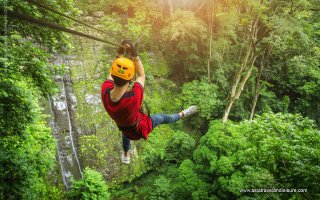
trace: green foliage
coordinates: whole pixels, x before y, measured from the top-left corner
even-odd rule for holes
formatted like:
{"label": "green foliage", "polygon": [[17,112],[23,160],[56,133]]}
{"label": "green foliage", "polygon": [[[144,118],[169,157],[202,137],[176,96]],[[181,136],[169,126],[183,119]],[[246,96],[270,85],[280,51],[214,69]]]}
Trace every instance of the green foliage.
{"label": "green foliage", "polygon": [[[299,115],[266,113],[261,116],[257,116],[255,120],[236,123],[229,122],[225,125],[216,120],[212,122],[208,131],[201,139],[199,145],[193,154],[193,160],[187,159],[182,162],[179,167],[166,164],[156,172],[157,175],[151,173],[134,183],[137,194],[130,197],[137,198],[147,195],[147,199],[167,198],[182,199],[246,199],[250,198],[267,199],[302,199],[306,198],[318,199],[320,194],[318,182],[314,181],[314,175],[319,173],[319,165],[317,161],[320,153],[319,149],[320,143],[320,132],[316,128],[313,121]],[[248,193],[241,191],[248,189],[307,189],[308,193]],[[139,185],[146,185],[144,189],[140,189]],[[125,188],[128,193],[131,188]]]}
{"label": "green foliage", "polygon": [[[175,72],[183,74],[187,72],[198,73],[204,73],[204,68],[203,68],[205,61],[201,58],[206,54],[204,49],[205,43],[202,42],[206,39],[207,30],[206,26],[203,21],[202,21],[195,16],[193,12],[189,11],[176,10],[171,18],[169,18],[168,23],[161,31],[161,44],[166,52],[165,55],[169,61]],[[190,76],[190,74],[185,76]]]}
{"label": "green foliage", "polygon": [[161,56],[160,52],[142,52],[138,54],[140,55],[139,56],[142,61],[145,72],[147,77],[146,78],[149,84],[154,82],[154,78],[157,77],[167,77],[169,73],[167,64],[165,59]]}
{"label": "green foliage", "polygon": [[[264,41],[272,46],[271,57],[270,61],[268,62],[264,71],[264,80],[273,86],[261,92],[263,95],[267,94],[267,97],[262,96],[259,108],[262,112],[267,106],[275,112],[283,112],[300,113],[313,119],[319,124],[319,106],[317,102],[319,102],[318,90],[319,86],[319,42],[317,32],[318,20],[314,20],[317,14],[306,8],[316,6],[316,1],[297,1],[296,4],[306,9],[295,10],[291,6],[285,7],[288,2],[282,2],[278,8],[284,11],[280,15],[276,15],[268,22],[268,26],[276,27],[268,37]],[[288,102],[287,110],[283,106],[284,103],[283,98],[290,98],[285,101]],[[269,10],[273,12],[278,12],[275,10]]]}
{"label": "green foliage", "polygon": [[[40,44],[47,48],[50,52],[54,52],[61,51],[66,52],[70,48],[69,37],[64,32],[53,30],[32,24],[19,20],[13,20],[9,19],[6,24],[7,24],[7,36],[13,33],[18,33],[25,38],[29,38],[25,41],[31,41],[35,43]],[[70,25],[70,21],[59,15],[54,14],[51,12],[33,5],[27,2],[22,1],[18,0],[13,0],[11,1],[1,1],[5,8],[16,12],[19,10],[27,15],[35,17],[39,19],[46,19],[46,21],[57,23],[64,26]],[[42,0],[41,3],[61,12],[66,14],[73,15],[76,11],[73,5],[73,0]],[[1,15],[0,19],[1,27],[4,27],[4,19]]]}
{"label": "green foliage", "polygon": [[[144,99],[145,103],[149,107],[151,115],[159,113],[169,113],[167,114],[175,113],[179,112],[182,109],[179,97],[180,89],[172,81],[160,78],[159,78],[151,80],[151,79],[146,80],[148,83],[145,88],[145,94],[146,94]],[[147,109],[143,110],[147,113]],[[145,109],[146,105],[142,105],[144,106]]]}
{"label": "green foliage", "polygon": [[199,80],[201,81],[196,80],[184,84],[182,88],[182,96],[181,96],[183,107],[187,107],[191,105],[196,105],[199,113],[190,120],[190,123],[197,128],[199,128],[207,125],[207,122],[211,119],[218,116],[222,109],[222,105],[221,101],[218,96],[218,88],[214,83],[210,83],[205,79]]}
{"label": "green foliage", "polygon": [[192,155],[192,151],[194,147],[195,143],[195,141],[190,135],[185,133],[181,131],[176,131],[178,132],[175,132],[170,140],[168,145],[166,148],[166,160],[168,161],[180,163],[184,159],[189,157]]}
{"label": "green foliage", "polygon": [[4,78],[2,77],[0,97],[0,115],[1,113],[0,128],[1,135],[0,142],[0,147],[1,151],[0,156],[1,167],[0,172],[1,179],[0,186],[0,192],[4,199],[35,199],[40,198],[45,199],[56,192],[59,193],[59,189],[50,190],[56,186],[51,186],[46,177],[48,171],[53,169],[53,164],[55,160],[55,143],[51,135],[51,131],[47,126],[41,113],[41,109],[39,106],[40,92],[30,77],[23,78],[21,74],[9,74]]}
{"label": "green foliage", "polygon": [[132,38],[139,39],[137,38],[142,37],[146,40],[150,39],[151,33],[151,24],[146,23],[147,15],[148,14],[147,11],[143,10],[139,10],[139,12],[136,12],[134,16],[134,18],[129,18],[128,21],[127,29],[130,34],[130,38]]}
{"label": "green foliage", "polygon": [[195,172],[195,166],[193,162],[191,160],[187,159],[182,162],[179,168],[179,173],[178,175],[176,187],[177,193],[176,195],[177,199],[208,199],[208,192],[207,192],[210,187],[210,185],[209,185],[202,180],[201,179]]}
{"label": "green foliage", "polygon": [[113,13],[111,15],[107,15],[102,17],[100,23],[101,24],[103,25],[104,30],[109,31],[107,32],[112,32],[113,34],[117,34],[121,35],[121,33],[124,27],[123,26],[121,22],[121,18],[120,16]]}
{"label": "green foliage", "polygon": [[22,86],[23,82],[15,83],[18,85],[14,85],[7,81],[5,82],[1,82],[0,85],[1,89],[0,94],[0,113],[1,117],[0,122],[0,135],[6,135],[21,134],[25,129],[27,125],[32,122],[33,117],[33,113],[31,112],[32,106],[32,102],[31,95],[29,95],[30,91],[23,90],[28,87],[26,83]]}
{"label": "green foliage", "polygon": [[50,189],[55,187],[53,186],[49,186],[46,179],[48,170],[52,170],[55,158],[55,143],[51,135],[51,130],[47,128],[43,119],[37,119],[31,124],[29,124],[25,127],[23,136],[14,135],[6,136],[2,136],[0,140],[0,180],[0,194],[3,199],[47,199],[54,191]]}
{"label": "green foliage", "polygon": [[[0,68],[1,72],[0,77],[6,79],[18,80],[23,77],[25,78],[29,78],[30,83],[34,84],[44,94],[53,93],[57,91],[57,89],[52,78],[54,74],[50,68],[48,62],[49,55],[35,44],[30,41],[25,41],[20,34],[15,33],[9,36],[2,36],[0,39]],[[58,66],[56,70],[60,70]],[[5,77],[3,73],[6,73]]]}
{"label": "green foliage", "polygon": [[98,172],[89,168],[86,168],[83,172],[83,178],[79,180],[73,180],[71,189],[68,193],[68,199],[83,200],[108,200],[110,197],[107,186],[103,179],[102,175]]}
{"label": "green foliage", "polygon": [[146,199],[155,200],[172,200],[174,199],[173,190],[172,192],[172,187],[173,183],[171,183],[169,179],[164,176],[159,176],[155,181],[153,185],[155,188],[155,190],[149,195],[151,196]]}
{"label": "green foliage", "polygon": [[199,81],[197,80],[187,83],[185,83],[182,88],[182,99],[183,105],[196,105],[198,109],[199,113],[199,116],[204,119],[208,120],[212,119],[213,116],[215,116],[219,109],[221,105],[221,101],[218,97],[218,89],[216,85],[208,82],[207,80],[203,79]]}
{"label": "green foliage", "polygon": [[[319,155],[319,139],[320,135],[312,120],[296,115],[278,113],[280,114],[264,114],[258,117],[253,122],[245,121],[239,124],[228,123],[227,125],[223,125],[218,121],[214,121],[211,125],[207,133],[201,140],[200,144],[194,154],[195,163],[193,164],[198,171],[192,172],[202,177],[214,176],[213,180],[203,179],[212,185],[212,192],[221,198],[240,198],[248,195],[265,199],[274,198],[287,198],[295,196],[301,198],[306,194],[276,193],[254,194],[241,193],[241,189],[270,188],[306,188],[313,193],[307,193],[314,198],[319,197],[318,183],[312,181],[314,174],[319,174],[319,165],[316,160]],[[201,170],[209,166],[211,170]]]}
{"label": "green foliage", "polygon": [[148,166],[155,166],[165,160],[166,156],[166,147],[168,146],[169,140],[174,134],[174,132],[170,127],[166,126],[160,126],[158,129],[158,127],[154,130],[152,132],[148,137],[148,141],[142,144],[143,149],[141,153],[142,159],[143,157],[144,162],[146,162]]}
{"label": "green foliage", "polygon": [[110,7],[111,6],[107,6],[101,7],[104,5],[109,4],[112,2],[109,0],[80,0],[76,2],[77,7],[81,8],[80,9],[89,13],[91,13],[95,11],[109,11]]}

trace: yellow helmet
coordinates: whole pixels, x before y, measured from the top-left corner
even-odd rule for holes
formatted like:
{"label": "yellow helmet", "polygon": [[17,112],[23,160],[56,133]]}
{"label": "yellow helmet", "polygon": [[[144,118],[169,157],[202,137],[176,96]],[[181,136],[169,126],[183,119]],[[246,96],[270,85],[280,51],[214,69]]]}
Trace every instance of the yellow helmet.
{"label": "yellow helmet", "polygon": [[135,72],[134,65],[134,64],[130,59],[123,57],[119,58],[117,58],[113,63],[112,68],[111,66],[110,72],[111,74],[125,80],[131,80],[133,77]]}

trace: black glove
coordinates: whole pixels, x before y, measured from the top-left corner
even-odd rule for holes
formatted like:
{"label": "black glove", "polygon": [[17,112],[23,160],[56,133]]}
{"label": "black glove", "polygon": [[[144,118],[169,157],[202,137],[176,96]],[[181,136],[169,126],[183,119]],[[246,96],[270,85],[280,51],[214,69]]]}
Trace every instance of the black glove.
{"label": "black glove", "polygon": [[122,46],[126,46],[125,45],[124,41],[122,41],[121,45],[118,50],[117,53],[123,55],[125,51],[125,48]]}
{"label": "black glove", "polygon": [[122,45],[127,46],[129,45],[130,47],[127,48],[127,49],[132,57],[137,57],[138,55],[134,46],[130,40],[124,40],[123,42],[124,44]]}

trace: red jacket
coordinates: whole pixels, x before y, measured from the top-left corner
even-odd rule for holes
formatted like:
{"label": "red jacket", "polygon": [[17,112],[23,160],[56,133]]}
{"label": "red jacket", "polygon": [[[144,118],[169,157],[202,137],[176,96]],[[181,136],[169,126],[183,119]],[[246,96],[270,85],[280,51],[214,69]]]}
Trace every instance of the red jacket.
{"label": "red jacket", "polygon": [[103,104],[110,117],[114,120],[119,127],[131,127],[138,123],[136,127],[130,130],[123,130],[122,133],[132,140],[138,140],[142,138],[147,139],[149,134],[152,130],[152,123],[151,119],[147,115],[140,111],[140,109],[143,99],[143,88],[141,84],[137,82],[134,83],[132,90],[125,92],[121,99],[116,102],[112,102],[110,98],[110,92],[114,86],[114,82],[111,80],[106,80],[102,85],[101,93],[102,99]]}

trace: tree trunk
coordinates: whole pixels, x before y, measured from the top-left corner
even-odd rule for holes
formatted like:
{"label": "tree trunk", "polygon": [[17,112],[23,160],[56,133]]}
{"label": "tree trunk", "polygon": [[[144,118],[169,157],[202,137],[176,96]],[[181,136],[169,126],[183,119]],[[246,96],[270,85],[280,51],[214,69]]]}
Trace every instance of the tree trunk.
{"label": "tree trunk", "polygon": [[162,1],[163,5],[163,15],[165,16],[169,15],[171,18],[173,15],[173,9],[172,0],[164,0]]}
{"label": "tree trunk", "polygon": [[249,57],[251,53],[251,47],[252,49],[251,45],[248,45],[246,52],[246,54],[243,60],[241,65],[237,70],[235,76],[234,81],[230,95],[232,97],[234,97],[235,96],[238,85],[241,79],[241,74],[242,72],[245,68],[247,64]]}
{"label": "tree trunk", "polygon": [[260,92],[260,83],[262,72],[262,71],[264,67],[263,60],[260,66],[259,73],[259,74],[256,81],[255,91],[253,103],[251,111],[249,120],[251,121],[252,120],[254,115],[255,109],[257,102]]}
{"label": "tree trunk", "polygon": [[234,99],[230,99],[227,104],[225,109],[222,121],[224,123],[226,123],[228,119],[229,114],[234,102]]}
{"label": "tree trunk", "polygon": [[251,111],[249,120],[251,121],[252,120],[254,115],[257,102],[258,99],[260,94],[260,82],[262,74],[263,68],[264,70],[265,62],[267,61],[265,61],[268,57],[272,49],[272,47],[268,46],[264,53],[260,63],[259,73],[256,81],[254,97]]}
{"label": "tree trunk", "polygon": [[212,46],[212,26],[210,26],[210,34],[209,49],[209,57],[207,61],[207,71],[208,79],[209,83],[211,79],[210,68],[210,64],[212,56],[212,48],[211,50]]}
{"label": "tree trunk", "polygon": [[[257,56],[255,49],[256,49],[255,44],[256,39],[257,35],[258,25],[258,17],[257,15],[255,19],[252,23],[252,24],[249,37],[250,39],[250,43],[247,48],[246,53],[243,59],[241,66],[237,69],[231,91],[228,98],[228,102],[225,108],[224,114],[222,120],[223,123],[226,123],[228,119],[230,112],[235,100],[239,98],[242,92],[245,85],[251,74],[253,66]],[[241,75],[244,70],[246,71],[245,75],[243,78]],[[253,49],[253,53],[250,60],[249,58],[251,54],[251,53]],[[249,68],[247,64],[247,63],[249,59],[250,61]]]}
{"label": "tree trunk", "polygon": [[174,16],[173,15],[173,7],[172,0],[167,0],[168,2],[168,3],[170,10],[170,17]]}
{"label": "tree trunk", "polygon": [[254,55],[251,60],[249,67],[246,74],[243,78],[240,83],[240,85],[237,90],[235,97],[235,99],[239,99],[240,96],[244,88],[244,86],[246,82],[249,78],[252,72],[253,66],[255,61],[257,57],[257,55]]}
{"label": "tree trunk", "polygon": [[[238,82],[237,85],[233,85],[233,90],[231,94],[232,96],[229,97],[229,100],[226,106],[223,117],[222,122],[225,123],[227,122],[230,111],[233,105],[235,100],[239,98],[243,90],[245,84],[249,78],[251,74],[253,67],[255,61],[257,56],[255,54],[251,59],[249,67],[246,74],[242,79],[241,82],[240,81],[240,76],[237,77],[239,77],[239,81],[237,81]],[[240,82],[240,86],[239,83]],[[239,87],[238,86],[239,84]]]}
{"label": "tree trunk", "polygon": [[213,33],[212,29],[213,27],[214,8],[214,0],[211,2],[213,3],[212,8],[211,16],[210,16],[209,15],[210,11],[208,14],[208,19],[209,17],[211,18],[208,20],[210,24],[209,26],[210,30],[210,34],[209,49],[209,57],[207,61],[207,69],[208,79],[209,83],[211,79],[210,68],[210,64],[212,57],[212,47]]}

